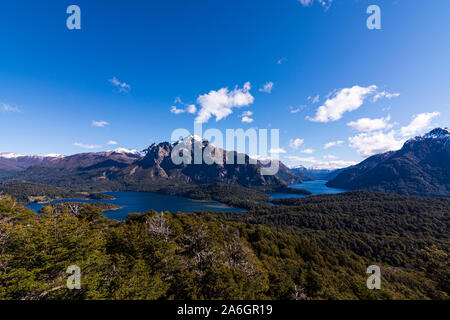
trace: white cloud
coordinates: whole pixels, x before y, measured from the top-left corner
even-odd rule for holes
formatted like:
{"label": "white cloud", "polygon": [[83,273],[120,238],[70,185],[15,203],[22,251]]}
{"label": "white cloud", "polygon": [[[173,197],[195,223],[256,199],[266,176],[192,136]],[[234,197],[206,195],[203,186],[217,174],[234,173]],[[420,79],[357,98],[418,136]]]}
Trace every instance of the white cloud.
{"label": "white cloud", "polygon": [[117,141],[111,140],[106,143],[109,145],[116,145],[119,143]]}
{"label": "white cloud", "polygon": [[189,105],[188,104],[186,111],[191,114],[195,114],[197,110],[196,106],[193,104]]}
{"label": "white cloud", "polygon": [[352,88],[345,88],[338,91],[334,94],[332,98],[327,99],[324,104],[317,109],[315,117],[307,117],[308,120],[315,122],[326,122],[339,120],[345,112],[353,111],[359,108],[363,103],[365,98],[376,91],[377,86],[373,85],[368,87],[353,86]]}
{"label": "white cloud", "polygon": [[286,153],[286,151],[282,148],[273,148],[269,150],[269,153],[273,154],[277,154]]}
{"label": "white cloud", "polygon": [[184,109],[180,109],[175,106],[172,106],[170,110],[170,112],[174,114],[179,114],[184,113],[187,111]]}
{"label": "white cloud", "polygon": [[13,106],[9,104],[4,103],[0,103],[1,107],[1,110],[5,112],[20,112],[20,110],[17,106]]}
{"label": "white cloud", "polygon": [[293,162],[295,162],[295,165],[302,165],[306,167],[311,167],[311,166],[318,169],[327,169],[331,170],[335,169],[348,167],[357,164],[355,161],[337,160],[326,161],[314,158],[315,157],[306,157],[290,156],[286,156],[285,158]]}
{"label": "white cloud", "polygon": [[314,149],[312,149],[308,148],[310,149],[305,149],[300,152],[307,154],[311,154],[314,153]]}
{"label": "white cloud", "polygon": [[390,121],[390,116],[385,117],[387,118],[376,118],[378,119],[363,118],[348,123],[346,124],[355,130],[360,131],[368,132],[373,131],[380,130],[392,127],[388,122]]}
{"label": "white cloud", "polygon": [[98,121],[94,121],[96,120],[92,121],[92,126],[97,127],[104,127],[108,125],[109,125],[109,123],[105,121],[102,120]]}
{"label": "white cloud", "polygon": [[244,123],[252,123],[254,120],[251,118],[250,118],[253,114],[253,112],[251,111],[244,111],[240,117],[243,119],[241,121]]}
{"label": "white cloud", "polygon": [[171,107],[170,111],[174,114],[181,114],[186,112],[190,114],[195,114],[197,111],[197,107],[193,104],[187,104],[182,101],[180,97],[176,97],[174,101],[175,104],[181,104],[182,106],[183,107],[178,107],[175,105]]}
{"label": "white cloud", "polygon": [[335,146],[340,146],[345,142],[341,140],[338,141],[330,142],[325,144],[324,147],[324,149],[328,149]]}
{"label": "white cloud", "polygon": [[[317,4],[318,3],[327,9],[330,7],[333,1],[334,0],[316,0]],[[297,0],[304,6],[311,6],[314,2],[314,0]]]}
{"label": "white cloud", "polygon": [[270,82],[266,82],[263,87],[259,89],[260,92],[264,92],[270,94],[273,88],[274,84],[273,82],[269,81]]}
{"label": "white cloud", "polygon": [[441,114],[438,112],[432,112],[430,113],[423,113],[415,115],[409,125],[403,127],[399,130],[392,130],[388,132],[383,132],[383,130],[390,127],[386,122],[390,120],[389,117],[385,119],[361,119],[351,125],[347,124],[358,130],[367,132],[361,133],[353,137],[349,137],[350,147],[355,148],[361,156],[366,157],[390,151],[400,150],[407,139],[408,138],[429,128],[432,120]]}
{"label": "white cloud", "polygon": [[430,113],[424,113],[418,114],[413,117],[413,119],[409,125],[401,128],[400,132],[401,132],[402,136],[406,137],[414,135],[421,132],[429,127],[432,120],[436,117],[440,115],[440,113],[438,112],[432,112]]}
{"label": "white cloud", "polygon": [[234,107],[238,108],[250,105],[254,102],[254,98],[249,92],[251,88],[250,82],[246,82],[241,89],[237,87],[231,91],[227,88],[223,88],[217,91],[213,90],[208,93],[198,97],[197,101],[201,108],[197,115],[195,121],[201,123],[206,123],[212,116],[216,117],[217,122],[231,114]]}
{"label": "white cloud", "polygon": [[129,92],[131,88],[130,85],[124,82],[119,81],[116,77],[111,78],[113,79],[109,79],[109,82],[115,86],[119,89],[119,92],[123,92],[127,93]]}
{"label": "white cloud", "polygon": [[243,116],[241,121],[244,123],[252,123],[254,120],[251,118],[247,116]]}
{"label": "white cloud", "polygon": [[294,149],[298,149],[304,142],[304,139],[298,138],[294,139],[291,139],[289,142],[289,146]]}
{"label": "white cloud", "polygon": [[337,157],[333,155],[326,155],[322,157],[325,159],[333,160],[338,158]]}
{"label": "white cloud", "polygon": [[390,93],[386,91],[381,91],[383,92],[378,92],[374,95],[373,100],[373,102],[375,102],[380,99],[383,98],[391,99],[392,98],[400,96],[400,94],[398,93]]}
{"label": "white cloud", "polygon": [[102,147],[99,145],[89,145],[77,142],[75,142],[74,145],[75,146],[85,149],[98,149]]}
{"label": "white cloud", "polygon": [[377,154],[400,149],[406,140],[404,139],[397,140],[395,136],[396,134],[394,130],[387,133],[381,131],[366,133],[362,133],[357,135],[353,137],[349,137],[350,147],[356,149],[360,155],[364,157],[368,157]]}
{"label": "white cloud", "polygon": [[302,105],[296,108],[292,106],[289,106],[290,112],[291,113],[295,114],[296,113],[301,112],[305,107],[306,106]]}

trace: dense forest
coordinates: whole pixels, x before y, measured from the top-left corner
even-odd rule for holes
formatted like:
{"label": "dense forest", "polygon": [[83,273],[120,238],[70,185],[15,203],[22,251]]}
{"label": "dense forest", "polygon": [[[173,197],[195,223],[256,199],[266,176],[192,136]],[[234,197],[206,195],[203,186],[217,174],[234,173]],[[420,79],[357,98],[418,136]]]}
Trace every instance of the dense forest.
{"label": "dense forest", "polygon": [[0,185],[0,193],[11,195],[16,199],[21,202],[47,202],[58,199],[70,198],[74,198],[81,195],[76,193],[63,189],[52,186],[33,183],[13,182],[8,183]]}
{"label": "dense forest", "polygon": [[105,200],[112,199],[114,198],[106,194],[96,193],[76,192],[56,187],[49,185],[34,183],[19,181],[8,181],[0,185],[0,194],[5,194],[13,196],[17,200],[24,203],[35,202],[43,203],[61,199],[84,199]]}
{"label": "dense forest", "polygon": [[[448,238],[448,199],[394,198],[377,200],[380,194],[350,193],[342,196],[326,196],[292,200],[276,200],[276,207],[264,206],[244,214],[174,213],[150,211],[142,214],[129,214],[127,221],[106,220],[99,207],[87,204],[75,211],[68,207],[57,210],[49,205],[37,214],[20,205],[9,196],[0,196],[0,299],[449,299]],[[366,269],[371,263],[381,266],[382,278],[382,290],[369,290],[366,286]],[[81,268],[82,281],[80,290],[68,290],[66,269],[72,264]],[[376,250],[377,245],[384,248],[385,255]]]}
{"label": "dense forest", "polygon": [[[315,197],[278,199],[271,201],[276,207],[261,207],[242,215],[224,214],[215,214],[227,220],[257,225],[269,226],[277,230],[307,238],[314,246],[336,252],[354,253],[376,262],[386,263],[394,267],[401,267],[423,271],[431,278],[437,281],[441,289],[448,293],[450,281],[450,268],[448,256],[450,245],[449,227],[450,223],[450,198],[427,198],[362,191],[353,191],[341,194],[313,196]],[[432,266],[428,265],[432,261]]]}
{"label": "dense forest", "polygon": [[73,201],[69,201],[67,202],[56,202],[45,206],[40,209],[39,212],[40,213],[52,212],[52,214],[59,213],[68,213],[76,216],[82,212],[89,211],[93,211],[90,209],[98,209],[102,212],[107,211],[120,209],[120,207],[114,204],[103,202],[97,202],[93,203]]}

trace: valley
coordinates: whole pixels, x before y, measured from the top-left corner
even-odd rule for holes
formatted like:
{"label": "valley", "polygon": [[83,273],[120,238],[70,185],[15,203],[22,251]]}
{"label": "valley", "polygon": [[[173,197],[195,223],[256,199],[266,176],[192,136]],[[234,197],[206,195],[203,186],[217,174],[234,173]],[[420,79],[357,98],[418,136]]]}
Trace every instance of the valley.
{"label": "valley", "polygon": [[[386,163],[409,163],[426,169],[414,172],[421,181],[436,179],[433,185],[445,191],[448,153],[446,139],[442,144],[442,135],[429,134],[406,143],[402,150],[374,156],[355,166],[334,171],[307,169],[291,170],[280,162],[280,172],[274,176],[260,176],[261,164],[246,163],[239,165],[174,165],[170,160],[170,152],[175,145],[166,142],[152,145],[143,153],[124,150],[79,154],[49,160],[10,172],[0,186],[0,215],[2,237],[10,239],[0,258],[0,264],[13,253],[0,280],[0,298],[32,299],[45,294],[48,299],[96,298],[117,299],[291,299],[300,295],[303,299],[449,299],[448,256],[450,241],[448,232],[450,200],[445,197],[427,197],[399,195],[415,191],[398,180],[408,176],[403,168],[395,175],[380,174],[377,170]],[[72,255],[71,242],[84,246],[71,260],[82,266],[88,287],[76,293],[50,289],[65,280],[53,266],[65,264],[57,252],[64,251]],[[384,282],[382,290],[370,291],[365,290],[365,268],[374,263],[381,266]],[[389,178],[389,185],[398,187],[388,190],[354,183],[375,175],[380,181]],[[55,262],[43,269],[28,262],[29,257],[38,257],[41,253]],[[31,280],[25,275],[13,275],[23,266],[35,276]],[[107,282],[99,281],[97,275],[101,275]],[[217,278],[224,284],[217,288]],[[203,147],[210,145],[207,141],[202,141]],[[360,188],[365,190],[346,191]]]}
{"label": "valley", "polygon": [[428,307],[430,315],[450,300],[450,121],[450,59],[450,1],[382,1],[314,0],[262,1],[102,0],[77,2],[16,0],[0,2],[0,29],[3,47],[0,57],[0,314],[13,314],[42,306],[33,315],[53,314],[56,303],[73,313],[94,314],[81,308],[88,304],[105,318],[105,311],[129,316],[140,308],[151,317],[175,318],[288,319],[329,312],[334,316],[361,318],[368,314],[383,318],[396,301],[410,312]]}
{"label": "valley", "polygon": [[[402,196],[359,191],[344,194],[273,200],[277,207],[260,207],[240,214],[211,212],[193,213],[148,211],[144,213],[128,214],[125,221],[106,219],[101,209],[89,203],[75,210],[68,204],[55,211],[53,206],[45,206],[39,214],[17,204],[8,196],[0,196],[1,239],[8,239],[0,256],[0,261],[5,266],[0,274],[0,298],[5,299],[210,299],[293,299],[300,295],[304,300],[319,299],[448,299],[449,241],[448,229],[450,200]],[[81,290],[58,289],[67,280],[59,268],[69,263],[79,265],[83,273],[83,286]],[[373,262],[382,267],[383,285],[380,290],[367,291],[365,269]],[[48,264],[35,263],[44,257]]]}

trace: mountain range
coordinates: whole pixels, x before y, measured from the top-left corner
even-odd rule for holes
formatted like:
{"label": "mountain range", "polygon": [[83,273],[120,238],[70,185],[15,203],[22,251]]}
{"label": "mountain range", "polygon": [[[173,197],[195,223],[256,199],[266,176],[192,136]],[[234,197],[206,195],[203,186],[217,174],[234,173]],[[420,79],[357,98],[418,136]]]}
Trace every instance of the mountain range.
{"label": "mountain range", "polygon": [[[260,187],[267,191],[269,187],[286,188],[288,184],[297,184],[307,180],[329,180],[326,186],[350,190],[364,189],[368,190],[402,194],[428,196],[450,196],[450,133],[448,128],[436,128],[428,133],[408,140],[400,150],[375,155],[352,167],[335,170],[308,169],[301,167],[290,169],[280,161],[278,174],[272,176],[260,174],[265,165],[260,161],[251,162],[249,155],[243,155],[244,164],[227,164],[230,157],[237,159],[238,152],[228,152],[211,144],[207,140],[191,136],[174,143],[164,142],[152,145],[142,152],[121,148],[109,151],[77,154],[69,156],[55,155],[26,156],[13,153],[0,153],[0,179],[24,181],[47,184],[77,191],[88,191],[93,192],[123,190],[146,191],[157,191],[162,188],[184,185],[197,185],[217,183],[238,185],[246,187]],[[223,158],[223,164],[174,164],[171,158],[172,151],[179,146],[190,147],[192,159],[196,145],[203,151],[208,147]]]}
{"label": "mountain range", "polygon": [[65,156],[53,154],[45,155],[23,155],[15,153],[9,152],[2,152],[0,155],[0,170],[9,171],[20,171],[32,166],[37,165],[57,159],[64,157]]}
{"label": "mountain range", "polygon": [[[46,184],[83,191],[123,190],[152,191],[157,186],[184,184],[202,184],[217,183],[234,184],[244,186],[268,186],[272,185],[285,186],[302,181],[301,175],[292,171],[280,162],[277,175],[260,175],[264,164],[259,161],[252,163],[248,155],[243,155],[245,164],[228,164],[227,159],[234,157],[236,163],[238,152],[227,152],[211,144],[206,140],[191,136],[174,143],[164,142],[152,145],[141,153],[135,150],[119,149],[111,151],[92,153],[85,153],[51,158],[47,157],[39,158],[39,161],[28,166],[16,167],[10,171],[9,179],[20,180]],[[172,150],[181,143],[185,146],[190,145],[192,159],[194,155],[195,144],[203,150],[209,146],[214,153],[222,154],[224,164],[174,164],[171,158]],[[0,158],[0,163],[10,161],[6,158]]]}
{"label": "mountain range", "polygon": [[331,187],[355,190],[360,189],[402,194],[428,196],[450,196],[450,132],[448,128],[436,128],[428,133],[408,140],[400,150],[387,152],[370,157],[364,161],[343,171],[326,184]]}
{"label": "mountain range", "polygon": [[302,177],[304,181],[309,180],[326,180],[328,181],[335,178],[338,174],[346,169],[347,168],[333,169],[323,169],[311,168],[307,168],[303,166],[300,166],[296,167],[290,169],[293,171],[299,173]]}

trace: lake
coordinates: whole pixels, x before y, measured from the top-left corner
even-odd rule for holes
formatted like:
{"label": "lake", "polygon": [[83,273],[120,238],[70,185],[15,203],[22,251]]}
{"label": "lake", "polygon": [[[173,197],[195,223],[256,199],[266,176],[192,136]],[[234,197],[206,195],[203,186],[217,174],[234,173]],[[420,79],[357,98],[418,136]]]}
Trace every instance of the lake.
{"label": "lake", "polygon": [[[238,208],[232,208],[222,203],[211,201],[204,201],[194,200],[178,196],[160,194],[149,192],[130,192],[108,192],[107,194],[116,198],[113,200],[84,200],[80,199],[58,200],[48,203],[41,204],[31,203],[27,205],[28,208],[37,212],[44,206],[51,203],[75,201],[92,203],[99,202],[107,202],[122,207],[118,210],[106,211],[104,213],[108,218],[118,220],[125,220],[128,213],[142,213],[150,210],[176,212],[178,211],[187,213],[199,211],[232,212],[241,213],[246,211]],[[329,188],[324,184],[328,181],[320,180],[308,181],[301,184],[290,185],[295,188],[310,190],[314,195],[323,194],[333,194],[345,192],[347,190]],[[271,193],[270,195],[273,199],[295,197],[306,197],[305,195],[301,195],[278,193]]]}
{"label": "lake", "polygon": [[[315,180],[313,181],[306,181],[301,184],[293,184],[289,186],[299,189],[304,189],[310,191],[313,195],[326,194],[336,194],[346,192],[349,190],[338,189],[334,188],[330,188],[326,186],[327,181],[323,180]],[[299,195],[280,193],[271,193],[270,195],[272,199],[289,198],[298,198],[307,197],[307,195]]]}
{"label": "lake", "polygon": [[93,203],[98,202],[106,202],[122,207],[118,210],[106,211],[104,213],[108,218],[118,220],[125,220],[128,213],[142,213],[150,210],[175,212],[179,211],[189,213],[199,211],[234,212],[241,213],[246,211],[238,208],[232,208],[219,202],[194,200],[178,196],[160,194],[149,192],[107,192],[106,194],[113,196],[115,200],[82,200],[78,199],[62,200],[57,200],[53,202],[43,204],[31,203],[27,205],[28,208],[37,212],[44,206],[52,203],[74,201]]}

